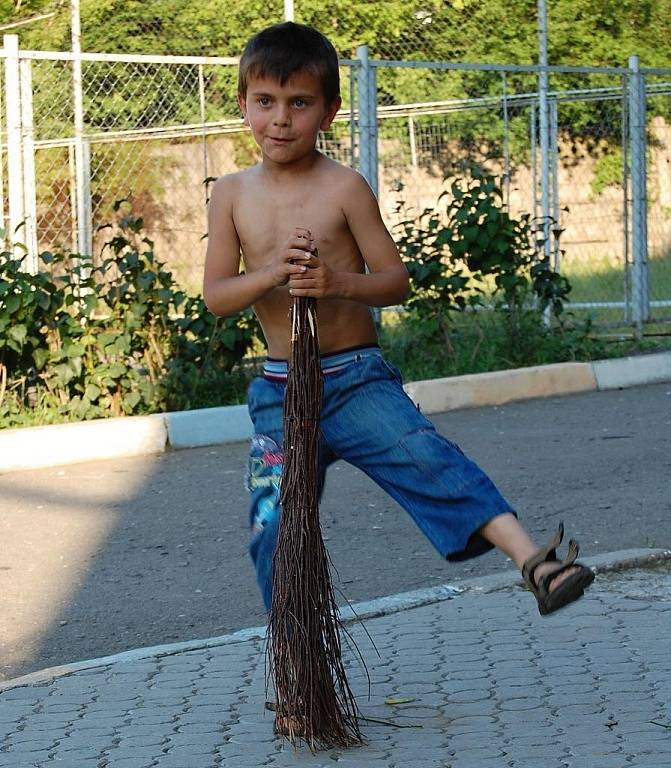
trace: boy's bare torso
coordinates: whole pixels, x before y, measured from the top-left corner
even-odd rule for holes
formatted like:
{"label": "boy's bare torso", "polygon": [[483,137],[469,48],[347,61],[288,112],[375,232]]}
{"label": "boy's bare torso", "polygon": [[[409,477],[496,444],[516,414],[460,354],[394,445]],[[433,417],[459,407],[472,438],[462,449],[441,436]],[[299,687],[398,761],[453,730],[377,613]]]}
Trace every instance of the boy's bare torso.
{"label": "boy's bare torso", "polygon": [[[343,209],[343,195],[347,195],[349,169],[321,156],[309,172],[294,178],[287,174],[275,179],[259,165],[235,174],[235,191],[232,215],[234,224],[240,243],[245,271],[251,273],[268,265],[274,252],[297,227],[305,228],[312,234],[319,258],[335,271],[363,273],[365,269],[364,261],[348,225]],[[317,303],[319,334],[321,353],[325,354],[358,345],[377,343],[377,335],[370,309],[362,303],[343,299],[320,299]],[[289,310],[291,303],[288,286],[284,285],[271,290],[253,305],[267,341],[269,356],[276,358],[288,358],[290,350]]]}

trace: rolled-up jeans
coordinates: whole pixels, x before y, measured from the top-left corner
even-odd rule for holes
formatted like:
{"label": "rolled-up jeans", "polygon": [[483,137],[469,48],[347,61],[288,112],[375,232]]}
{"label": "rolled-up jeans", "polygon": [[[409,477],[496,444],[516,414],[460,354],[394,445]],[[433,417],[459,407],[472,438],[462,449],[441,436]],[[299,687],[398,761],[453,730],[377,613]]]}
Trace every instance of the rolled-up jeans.
{"label": "rolled-up jeans", "polygon": [[[321,424],[320,451],[321,487],[328,466],[338,459],[345,460],[368,475],[405,509],[443,558],[454,561],[470,559],[484,553],[494,546],[479,534],[479,529],[494,517],[504,513],[515,513],[486,474],[452,442],[440,434],[403,390],[400,372],[383,357],[378,347],[368,347],[344,357],[350,362],[330,373],[322,358],[325,372]],[[248,391],[248,405],[255,432],[250,449],[247,486],[251,496],[250,524],[251,528],[250,551],[265,606],[269,611],[272,598],[272,566],[280,517],[279,489],[282,469],[283,399],[286,382],[265,377],[253,379]]]}

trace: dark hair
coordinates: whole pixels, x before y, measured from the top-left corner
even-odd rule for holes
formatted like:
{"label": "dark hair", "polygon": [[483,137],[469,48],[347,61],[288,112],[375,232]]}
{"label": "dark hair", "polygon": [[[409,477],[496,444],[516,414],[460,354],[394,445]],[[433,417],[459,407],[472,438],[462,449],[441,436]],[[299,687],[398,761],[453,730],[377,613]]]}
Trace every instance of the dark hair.
{"label": "dark hair", "polygon": [[252,37],[246,45],[239,64],[238,91],[243,97],[246,93],[249,77],[274,77],[282,86],[295,74],[302,71],[309,71],[321,79],[324,98],[327,104],[331,104],[340,92],[338,60],[336,50],[328,39],[314,28],[291,22],[286,22],[268,27]]}

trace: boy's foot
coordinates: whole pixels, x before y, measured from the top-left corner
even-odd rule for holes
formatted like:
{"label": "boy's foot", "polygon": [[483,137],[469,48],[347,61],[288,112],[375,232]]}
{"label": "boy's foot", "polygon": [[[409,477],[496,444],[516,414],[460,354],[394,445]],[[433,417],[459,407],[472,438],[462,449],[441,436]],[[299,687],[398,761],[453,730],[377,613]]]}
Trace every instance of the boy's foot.
{"label": "boy's foot", "polygon": [[299,738],[305,738],[305,728],[300,718],[283,715],[277,712],[277,706],[275,701],[265,701],[265,709],[276,713],[273,728],[275,734],[284,736],[290,739]]}
{"label": "boy's foot", "polygon": [[563,523],[559,527],[553,539],[547,546],[542,548],[526,561],[522,569],[522,574],[525,582],[536,598],[540,613],[545,616],[575,601],[584,594],[584,589],[594,581],[594,574],[590,569],[576,561],[579,549],[577,542],[570,540],[568,556],[561,562],[557,560],[556,551],[563,537]]}
{"label": "boy's foot", "polygon": [[305,739],[306,736],[303,722],[298,717],[283,716],[276,713],[273,729],[275,734],[289,738],[291,740],[298,738]]}

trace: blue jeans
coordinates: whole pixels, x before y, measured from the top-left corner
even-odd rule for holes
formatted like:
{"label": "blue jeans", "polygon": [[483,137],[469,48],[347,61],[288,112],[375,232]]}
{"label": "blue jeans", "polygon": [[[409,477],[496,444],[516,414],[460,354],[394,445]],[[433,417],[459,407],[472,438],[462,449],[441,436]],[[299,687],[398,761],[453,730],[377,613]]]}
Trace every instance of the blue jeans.
{"label": "blue jeans", "polygon": [[[352,362],[336,372],[325,375],[321,424],[320,464],[323,482],[327,467],[336,460],[343,459],[366,473],[405,509],[441,555],[448,560],[464,560],[483,554],[494,546],[477,533],[479,529],[496,515],[514,512],[485,473],[454,444],[438,433],[403,390],[400,372],[379,354],[372,354]],[[251,496],[251,533],[250,550],[266,609],[270,609],[272,593],[272,565],[280,517],[279,485],[282,468],[283,402],[285,383],[261,377],[251,382],[248,392],[248,407],[255,431],[250,450],[247,483]]]}

